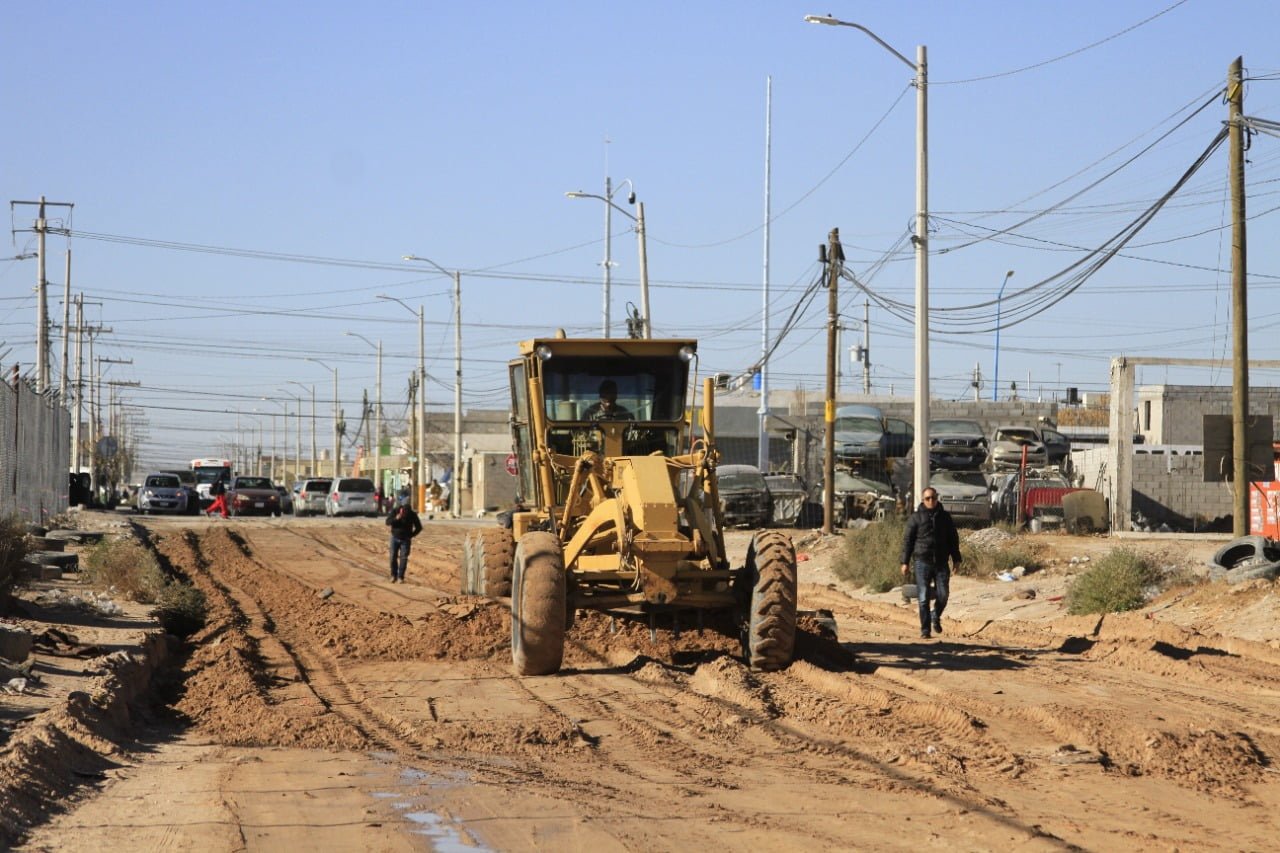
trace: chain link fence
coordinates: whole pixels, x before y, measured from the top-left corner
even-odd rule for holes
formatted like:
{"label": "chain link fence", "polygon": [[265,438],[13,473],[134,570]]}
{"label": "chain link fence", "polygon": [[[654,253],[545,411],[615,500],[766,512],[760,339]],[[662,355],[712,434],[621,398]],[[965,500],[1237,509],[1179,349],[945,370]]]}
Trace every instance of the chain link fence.
{"label": "chain link fence", "polygon": [[15,388],[0,381],[0,517],[14,515],[25,521],[43,522],[68,508],[71,415],[52,395],[40,396],[24,382],[18,382]]}

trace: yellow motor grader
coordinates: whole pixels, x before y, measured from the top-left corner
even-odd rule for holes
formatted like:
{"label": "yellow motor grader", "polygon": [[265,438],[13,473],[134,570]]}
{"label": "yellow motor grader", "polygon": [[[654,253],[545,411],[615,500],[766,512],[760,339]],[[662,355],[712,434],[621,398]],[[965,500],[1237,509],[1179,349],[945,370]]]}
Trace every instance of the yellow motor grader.
{"label": "yellow motor grader", "polygon": [[[520,505],[510,515],[510,525],[475,531],[466,538],[462,563],[463,593],[511,598],[513,667],[521,675],[551,675],[561,668],[566,633],[578,608],[642,617],[682,611],[729,610],[739,617],[745,657],[753,668],[784,668],[793,656],[796,625],[796,561],[793,543],[780,531],[757,532],[742,567],[732,567],[726,555],[717,483],[712,380],[703,381],[702,398],[686,409],[696,341],[678,339],[568,339],[562,335],[520,342],[520,358],[509,362],[513,442],[518,469]],[[692,429],[692,411],[700,411],[700,436]]]}

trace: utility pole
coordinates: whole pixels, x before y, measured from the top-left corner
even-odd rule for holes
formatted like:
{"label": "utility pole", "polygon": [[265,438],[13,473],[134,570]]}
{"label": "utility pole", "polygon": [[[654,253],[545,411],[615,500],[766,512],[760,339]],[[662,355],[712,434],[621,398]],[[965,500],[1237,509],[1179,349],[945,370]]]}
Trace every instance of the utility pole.
{"label": "utility pole", "polygon": [[47,221],[45,217],[45,197],[41,196],[35,228],[37,233],[38,246],[37,251],[37,367],[36,376],[38,393],[43,394],[48,390],[49,382],[48,347],[48,330],[46,262],[46,243]]}
{"label": "utility pole", "polygon": [[64,287],[63,312],[63,326],[59,396],[62,405],[66,406],[67,392],[67,383],[69,347],[70,298],[71,264],[71,251],[68,247],[66,254],[66,267]]}
{"label": "utility pole", "polygon": [[76,300],[76,338],[75,357],[76,361],[75,384],[75,406],[73,410],[71,459],[73,471],[78,475],[81,467],[81,460],[80,435],[83,400],[82,370],[83,366],[82,355],[83,321],[83,294],[78,294]]}
{"label": "utility pole", "polygon": [[838,283],[844,258],[837,228],[833,228],[829,235],[829,245],[822,254],[822,260],[826,264],[828,279],[828,317],[826,390],[824,412],[825,433],[824,438],[823,501],[824,507],[823,534],[833,534],[834,504],[834,475],[835,463],[834,424],[835,420],[838,302]]}
{"label": "utility pole", "polygon": [[863,394],[869,396],[871,393],[871,367],[869,353],[870,346],[869,319],[869,299],[864,300],[864,330],[862,354],[863,378]]}
{"label": "utility pole", "polygon": [[1247,536],[1249,517],[1248,431],[1249,395],[1246,251],[1246,209],[1244,167],[1243,99],[1242,56],[1236,58],[1229,67],[1227,85],[1229,149],[1229,179],[1232,201],[1233,393],[1232,397],[1234,498],[1233,505],[1233,536],[1238,537]]}
{"label": "utility pole", "polygon": [[972,384],[974,393],[974,402],[980,402],[981,376],[980,362],[975,362],[975,364]]}

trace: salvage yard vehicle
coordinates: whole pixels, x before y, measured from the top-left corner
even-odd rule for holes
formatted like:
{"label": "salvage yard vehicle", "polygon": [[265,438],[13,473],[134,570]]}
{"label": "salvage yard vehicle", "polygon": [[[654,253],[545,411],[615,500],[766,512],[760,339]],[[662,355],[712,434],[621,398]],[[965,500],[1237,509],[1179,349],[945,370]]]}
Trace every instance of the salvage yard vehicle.
{"label": "salvage yard vehicle", "polygon": [[[726,554],[714,422],[713,379],[703,380],[702,398],[689,407],[690,364],[696,357],[696,341],[683,339],[568,339],[563,335],[520,342],[520,357],[509,363],[513,439],[520,503],[509,516],[511,526],[475,531],[465,541],[461,571],[464,594],[511,595],[512,663],[520,676],[557,673],[562,664],[566,633],[578,609],[592,609],[630,618],[678,617],[680,611],[735,613],[750,666],[767,670],[783,668],[792,660],[796,628],[796,554],[790,538],[775,530],[755,533],[743,566],[732,566]],[[604,417],[596,400],[607,392],[615,396]],[[692,412],[699,412],[700,433],[694,429]]]}
{"label": "salvage yard vehicle", "polygon": [[1037,430],[1030,426],[999,426],[993,432],[990,444],[990,457],[991,465],[994,470],[1004,470],[1020,468],[1023,464],[1032,467],[1042,467],[1048,464],[1048,455],[1044,444]]}
{"label": "salvage yard vehicle", "polygon": [[975,471],[937,471],[930,476],[929,484],[937,493],[942,505],[950,514],[957,524],[987,525],[991,519],[991,509],[990,490],[986,479],[982,473]]}
{"label": "salvage yard vehicle", "polygon": [[840,406],[835,410],[834,441],[836,464],[859,470],[879,473],[884,472],[889,455],[888,448],[889,439],[883,413],[878,407],[861,404]]}
{"label": "salvage yard vehicle", "polygon": [[723,465],[718,467],[719,491],[725,524],[731,526],[764,528],[769,525],[772,513],[771,495],[765,479],[757,467],[750,465]]}
{"label": "salvage yard vehicle", "polygon": [[796,527],[801,526],[809,521],[809,493],[803,479],[798,474],[782,473],[764,475],[771,501],[770,525],[782,527]]}
{"label": "salvage yard vehicle", "polygon": [[929,432],[929,452],[931,468],[953,470],[979,470],[988,459],[988,443],[981,425],[977,421],[965,419],[939,419],[930,421]]}
{"label": "salvage yard vehicle", "polygon": [[849,527],[851,523],[860,519],[871,521],[884,519],[896,511],[897,503],[893,486],[887,481],[843,468],[835,468],[833,484],[833,524],[838,527]]}

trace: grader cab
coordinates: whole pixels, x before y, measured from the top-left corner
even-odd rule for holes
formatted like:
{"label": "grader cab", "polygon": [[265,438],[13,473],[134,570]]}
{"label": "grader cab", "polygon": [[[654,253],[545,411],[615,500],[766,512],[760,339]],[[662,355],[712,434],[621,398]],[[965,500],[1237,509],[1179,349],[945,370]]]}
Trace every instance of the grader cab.
{"label": "grader cab", "polygon": [[[793,656],[796,622],[796,558],[790,538],[776,531],[763,531],[754,536],[743,567],[732,567],[726,555],[723,520],[717,487],[712,380],[704,381],[701,398],[688,408],[690,368],[696,356],[695,340],[575,339],[556,337],[521,342],[520,357],[510,363],[513,441],[518,468],[520,506],[511,514],[510,525],[477,531],[466,537],[462,569],[463,593],[511,597],[513,664],[520,675],[552,674],[561,667],[566,632],[579,608],[641,618],[682,611],[728,610],[738,614],[746,659],[759,670],[784,668]],[[700,436],[693,429],[690,411],[700,411]]]}

